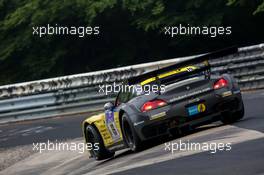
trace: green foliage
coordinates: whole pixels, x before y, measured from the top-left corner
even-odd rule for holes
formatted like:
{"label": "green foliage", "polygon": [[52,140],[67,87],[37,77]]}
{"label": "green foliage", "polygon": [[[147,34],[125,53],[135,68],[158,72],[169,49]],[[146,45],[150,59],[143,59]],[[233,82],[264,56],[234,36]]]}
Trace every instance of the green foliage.
{"label": "green foliage", "polygon": [[[0,83],[4,84],[31,80],[90,71],[143,62],[150,61],[157,59],[172,57],[198,53],[217,48],[222,47],[226,44],[246,44],[263,40],[262,28],[257,26],[262,23],[264,7],[264,0],[253,1],[249,0],[216,0],[212,1],[206,0],[187,0],[183,1],[177,0],[173,1],[169,0],[76,0],[58,0],[54,1],[46,0],[0,0]],[[229,39],[225,38],[214,39],[197,37],[190,38],[184,37],[175,39],[167,38],[161,33],[164,26],[173,26],[181,23],[200,26],[209,25],[230,25],[234,26],[234,36]],[[81,38],[74,36],[45,36],[41,38],[32,35],[32,27],[37,26],[46,26],[46,24],[68,26],[101,26],[101,31],[100,36]]]}
{"label": "green foliage", "polygon": [[254,9],[253,14],[254,15],[258,14],[259,13],[264,11],[264,0],[251,1],[245,0],[228,0],[227,6],[228,4],[229,6],[234,5],[239,6],[244,7],[242,6],[247,7],[247,5],[253,5],[254,7],[258,7]]}
{"label": "green foliage", "polygon": [[254,15],[258,14],[259,13],[264,12],[264,2],[263,0],[262,5],[261,3],[255,11],[254,10]]}

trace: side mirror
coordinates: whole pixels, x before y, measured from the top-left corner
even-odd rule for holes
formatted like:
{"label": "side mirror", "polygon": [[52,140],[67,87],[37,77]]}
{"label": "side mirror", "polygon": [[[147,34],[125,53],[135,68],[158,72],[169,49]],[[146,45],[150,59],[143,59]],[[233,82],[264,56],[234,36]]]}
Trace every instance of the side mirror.
{"label": "side mirror", "polygon": [[104,105],[104,110],[112,110],[114,108],[114,104],[111,102],[109,102]]}

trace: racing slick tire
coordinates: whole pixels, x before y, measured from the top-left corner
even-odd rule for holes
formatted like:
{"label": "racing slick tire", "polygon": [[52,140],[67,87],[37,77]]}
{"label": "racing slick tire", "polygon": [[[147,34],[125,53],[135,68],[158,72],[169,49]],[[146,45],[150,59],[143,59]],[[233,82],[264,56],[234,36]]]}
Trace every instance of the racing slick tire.
{"label": "racing slick tire", "polygon": [[242,106],[240,110],[232,113],[226,113],[222,114],[221,119],[222,123],[226,124],[230,124],[235,122],[243,118],[244,116],[244,105],[242,101]]}
{"label": "racing slick tire", "polygon": [[[91,155],[91,157],[93,157],[97,160],[102,160],[110,158],[114,156],[115,152],[111,152],[106,149],[104,145],[103,141],[100,134],[97,129],[93,126],[92,125],[88,125],[86,128],[86,137],[87,143],[93,144],[92,145],[92,149],[90,150],[89,151]],[[99,149],[96,149],[95,145],[97,142],[98,146]]]}
{"label": "racing slick tire", "polygon": [[123,138],[127,147],[128,147],[134,152],[140,151],[142,148],[142,142],[138,136],[132,124],[129,119],[127,114],[125,112],[122,116],[122,132]]}

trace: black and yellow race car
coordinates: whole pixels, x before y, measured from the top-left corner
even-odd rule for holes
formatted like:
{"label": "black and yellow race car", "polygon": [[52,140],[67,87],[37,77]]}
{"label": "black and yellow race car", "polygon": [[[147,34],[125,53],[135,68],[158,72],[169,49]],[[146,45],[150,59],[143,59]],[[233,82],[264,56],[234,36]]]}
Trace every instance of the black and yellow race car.
{"label": "black and yellow race car", "polygon": [[194,59],[188,60],[135,77],[129,79],[123,83],[128,85],[134,89],[147,86],[149,88],[155,85],[159,87],[163,86],[163,91],[158,88],[155,92],[151,90],[147,93],[143,91],[139,93],[135,90],[123,92],[119,92],[114,103],[110,103],[105,104],[105,112],[100,114],[88,117],[83,123],[83,133],[86,143],[90,143],[94,146],[90,151],[91,156],[97,160],[101,160],[113,157],[115,151],[120,150],[125,148],[129,148],[133,151],[138,151],[146,140],[152,139],[165,135],[179,133],[183,127],[193,128],[208,123],[220,120],[224,123],[231,123],[241,119],[244,115],[244,107],[240,90],[236,82],[232,76],[228,74],[218,75],[213,75],[210,70],[211,67],[208,60],[221,57],[222,56],[236,53],[238,49],[234,47],[200,56]]}

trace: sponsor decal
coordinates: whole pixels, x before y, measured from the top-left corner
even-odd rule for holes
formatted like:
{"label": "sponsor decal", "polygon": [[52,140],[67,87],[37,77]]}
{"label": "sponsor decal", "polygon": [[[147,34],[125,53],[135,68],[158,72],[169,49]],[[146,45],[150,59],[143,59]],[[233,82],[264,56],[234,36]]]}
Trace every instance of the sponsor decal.
{"label": "sponsor decal", "polygon": [[199,102],[200,100],[200,98],[193,98],[195,99],[191,99],[187,102],[190,103]]}
{"label": "sponsor decal", "polygon": [[200,104],[191,106],[187,108],[189,116],[192,116],[203,112],[207,109],[206,108],[205,104],[201,103]]}
{"label": "sponsor decal", "polygon": [[166,114],[166,112],[163,112],[150,116],[150,120],[154,120],[165,116]]}
{"label": "sponsor decal", "polygon": [[198,105],[198,111],[200,112],[204,112],[206,110],[206,106],[202,103]]}
{"label": "sponsor decal", "polygon": [[144,123],[144,121],[139,121],[141,122],[134,123],[134,126],[136,126]]}
{"label": "sponsor decal", "polygon": [[209,87],[207,88],[192,92],[191,93],[176,97],[169,100],[169,102],[173,102],[187,98],[189,98],[189,97],[197,95],[203,93],[207,92],[211,90],[213,90]]}
{"label": "sponsor decal", "polygon": [[110,110],[107,110],[105,113],[106,121],[105,119],[107,127],[110,133],[113,140],[115,141],[120,139],[120,135],[116,126],[114,119],[114,112]]}
{"label": "sponsor decal", "polygon": [[222,92],[222,97],[226,97],[232,95],[232,92],[231,91],[227,91],[223,93]]}

